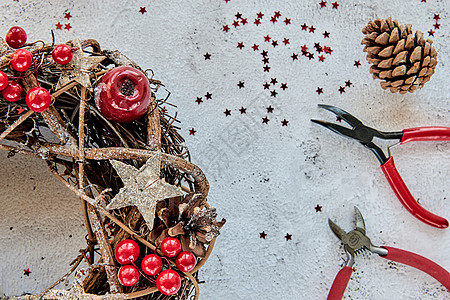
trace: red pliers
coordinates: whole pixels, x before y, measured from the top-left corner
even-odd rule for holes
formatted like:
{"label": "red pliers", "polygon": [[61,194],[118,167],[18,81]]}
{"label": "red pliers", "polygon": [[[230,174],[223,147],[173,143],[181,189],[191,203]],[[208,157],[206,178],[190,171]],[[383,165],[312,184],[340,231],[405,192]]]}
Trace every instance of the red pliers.
{"label": "red pliers", "polygon": [[408,129],[398,132],[383,132],[364,125],[361,121],[347,112],[334,106],[319,104],[319,107],[330,111],[337,115],[337,120],[343,120],[353,127],[347,128],[336,124],[318,120],[310,120],[313,122],[321,125],[337,133],[357,140],[363,145],[372,151],[380,162],[382,170],[391,187],[402,204],[410,213],[418,219],[427,224],[439,228],[447,228],[450,224],[446,219],[436,215],[423,208],[414,198],[397,170],[392,156],[387,157],[384,153],[378,146],[374,144],[373,139],[375,137],[382,139],[399,140],[401,144],[414,141],[450,141],[450,127],[421,127]]}
{"label": "red pliers", "polygon": [[391,247],[384,246],[378,247],[373,245],[370,240],[366,235],[366,229],[364,220],[360,211],[355,206],[355,217],[356,229],[347,233],[335,223],[329,219],[329,225],[334,234],[344,243],[344,249],[347,255],[347,260],[345,265],[337,274],[328,294],[328,300],[335,300],[342,299],[349,280],[353,271],[352,267],[355,262],[354,258],[356,253],[367,250],[378,255],[383,258],[411,266],[420,270],[428,274],[434,278],[450,291],[450,273],[434,262],[420,255],[407,251]]}

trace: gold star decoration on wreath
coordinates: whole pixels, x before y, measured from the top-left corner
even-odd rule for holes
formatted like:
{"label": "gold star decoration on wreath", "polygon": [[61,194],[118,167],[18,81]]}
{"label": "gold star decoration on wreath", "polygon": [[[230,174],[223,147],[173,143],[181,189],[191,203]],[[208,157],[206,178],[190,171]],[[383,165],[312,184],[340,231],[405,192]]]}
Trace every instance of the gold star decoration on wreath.
{"label": "gold star decoration on wreath", "polygon": [[166,182],[160,178],[161,153],[159,150],[152,158],[148,159],[144,166],[139,169],[116,160],[109,160],[124,183],[124,187],[120,189],[119,193],[113,198],[106,209],[116,209],[134,205],[137,207],[145,220],[149,229],[152,230],[155,216],[155,210],[157,202],[164,199],[183,195],[181,189]]}

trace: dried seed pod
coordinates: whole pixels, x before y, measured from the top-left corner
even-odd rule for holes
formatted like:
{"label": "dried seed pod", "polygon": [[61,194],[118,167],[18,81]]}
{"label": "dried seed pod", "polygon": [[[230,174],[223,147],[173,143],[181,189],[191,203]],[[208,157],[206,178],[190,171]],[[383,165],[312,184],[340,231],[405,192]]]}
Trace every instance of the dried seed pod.
{"label": "dried seed pod", "polygon": [[389,89],[392,93],[399,92],[403,94],[407,92],[412,92],[429,81],[434,71],[437,64],[437,51],[433,48],[431,39],[425,39],[423,33],[419,31],[413,33],[411,24],[399,25],[398,21],[388,18],[371,21],[364,27],[362,31],[365,35],[361,43],[365,45],[364,52],[367,52],[367,61],[372,64],[370,71],[375,79],[380,79],[382,89]]}

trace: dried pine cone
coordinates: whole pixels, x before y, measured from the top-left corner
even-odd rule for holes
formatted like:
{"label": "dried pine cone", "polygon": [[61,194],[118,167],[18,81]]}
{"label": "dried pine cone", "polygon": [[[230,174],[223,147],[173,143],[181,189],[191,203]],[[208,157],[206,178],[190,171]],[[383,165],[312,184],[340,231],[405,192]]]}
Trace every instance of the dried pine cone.
{"label": "dried pine cone", "polygon": [[392,93],[399,92],[403,94],[407,92],[412,92],[418,88],[421,88],[430,78],[434,71],[437,64],[437,52],[432,46],[432,41],[429,39],[425,40],[422,32],[418,31],[413,35],[411,24],[399,25],[397,20],[392,21],[390,17],[385,20],[379,19],[369,22],[362,31],[366,35],[363,39],[361,43],[366,45],[364,51],[368,53],[367,58],[368,62],[374,65],[369,69],[375,79],[381,79],[381,87],[385,89],[389,88]]}

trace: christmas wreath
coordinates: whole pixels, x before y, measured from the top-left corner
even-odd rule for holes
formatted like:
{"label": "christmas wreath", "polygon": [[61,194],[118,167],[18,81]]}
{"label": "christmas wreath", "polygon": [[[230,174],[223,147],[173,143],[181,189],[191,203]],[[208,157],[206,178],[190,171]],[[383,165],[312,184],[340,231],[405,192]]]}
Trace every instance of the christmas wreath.
{"label": "christmas wreath", "polygon": [[[164,299],[172,295],[177,299],[198,299],[198,271],[208,258],[225,220],[217,221],[215,209],[207,203],[209,184],[201,169],[190,162],[190,154],[178,132],[176,115],[171,117],[165,109],[170,92],[160,98],[162,83],[154,79],[151,70],[144,70],[118,51],[102,50],[96,40],[75,40],[62,44],[38,42],[28,43],[26,33],[21,27],[12,27],[4,39],[0,38],[0,88],[3,98],[0,102],[0,149],[8,151],[10,157],[17,153],[34,156],[45,160],[52,173],[81,199],[84,219],[87,230],[87,245],[72,262],[70,271],[39,295],[20,297],[36,299]],[[55,286],[75,272],[71,290],[55,290]],[[83,260],[88,264],[86,270],[78,267]]]}

